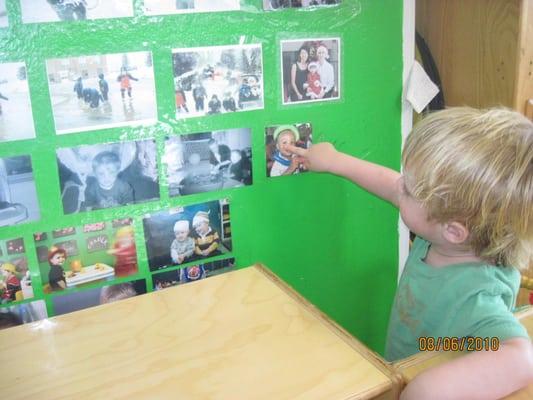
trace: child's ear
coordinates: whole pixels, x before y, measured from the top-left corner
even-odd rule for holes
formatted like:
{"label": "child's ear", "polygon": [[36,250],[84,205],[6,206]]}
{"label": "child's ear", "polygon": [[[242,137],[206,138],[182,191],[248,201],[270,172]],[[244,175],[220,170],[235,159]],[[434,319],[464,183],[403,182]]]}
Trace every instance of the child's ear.
{"label": "child's ear", "polygon": [[443,235],[445,239],[449,242],[453,244],[460,244],[465,243],[469,236],[469,231],[467,227],[463,224],[458,222],[453,221],[448,223],[443,224]]}

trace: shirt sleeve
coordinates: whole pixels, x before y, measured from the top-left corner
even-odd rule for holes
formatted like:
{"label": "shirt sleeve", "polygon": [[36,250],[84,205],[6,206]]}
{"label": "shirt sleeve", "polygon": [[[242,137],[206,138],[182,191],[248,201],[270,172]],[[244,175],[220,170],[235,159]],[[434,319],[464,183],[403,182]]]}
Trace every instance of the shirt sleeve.
{"label": "shirt sleeve", "polygon": [[487,338],[497,337],[502,342],[509,339],[519,337],[529,338],[527,331],[523,325],[519,322],[512,312],[516,298],[519,283],[515,281],[516,276],[512,274],[503,279],[495,279],[491,282],[486,281],[481,284],[479,290],[466,298],[465,302],[462,304],[458,313],[458,320],[463,319],[463,325],[465,328],[464,336]]}

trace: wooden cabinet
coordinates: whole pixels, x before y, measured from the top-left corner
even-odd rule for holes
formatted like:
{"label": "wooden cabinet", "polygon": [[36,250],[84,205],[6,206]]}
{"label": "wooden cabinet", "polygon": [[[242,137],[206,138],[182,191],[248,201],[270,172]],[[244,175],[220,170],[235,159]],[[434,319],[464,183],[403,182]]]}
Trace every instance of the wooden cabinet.
{"label": "wooden cabinet", "polygon": [[527,109],[527,104],[533,97],[533,0],[417,0],[416,9],[416,28],[426,41],[436,62],[442,81],[446,105],[451,106],[467,105],[480,108],[499,105],[507,106],[533,117],[533,102]]}

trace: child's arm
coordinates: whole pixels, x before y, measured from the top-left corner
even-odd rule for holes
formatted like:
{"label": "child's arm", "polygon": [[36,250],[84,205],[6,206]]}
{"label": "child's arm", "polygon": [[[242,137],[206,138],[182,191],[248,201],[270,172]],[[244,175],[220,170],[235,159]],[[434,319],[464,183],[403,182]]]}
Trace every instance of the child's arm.
{"label": "child's arm", "polygon": [[435,400],[443,399],[466,400],[496,400],[524,387],[533,382],[533,348],[530,340],[523,338],[513,338],[503,342],[498,351],[486,351],[474,352],[439,366],[430,369],[417,376],[406,388],[400,396],[400,400],[416,400],[420,399]]}
{"label": "child's arm", "polygon": [[327,172],[344,177],[352,181],[368,191],[388,201],[397,207],[398,203],[400,174],[394,170],[339,152],[329,143],[321,143],[312,146],[308,149],[304,149],[294,146],[290,146],[290,151],[300,156],[305,166],[312,171],[323,172]]}

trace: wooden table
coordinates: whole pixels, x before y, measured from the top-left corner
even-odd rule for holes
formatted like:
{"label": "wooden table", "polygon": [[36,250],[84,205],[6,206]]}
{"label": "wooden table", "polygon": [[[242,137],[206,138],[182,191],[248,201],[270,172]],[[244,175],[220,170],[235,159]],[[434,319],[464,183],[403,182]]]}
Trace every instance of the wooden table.
{"label": "wooden table", "polygon": [[257,265],[204,280],[37,322],[0,331],[0,352],[2,397],[8,399],[219,399],[230,400],[329,399],[396,399],[398,385],[389,369],[378,357],[332,322],[267,270]]}
{"label": "wooden table", "polygon": [[[393,368],[399,373],[406,384],[415,378],[421,372],[429,368],[454,359],[463,355],[461,352],[429,352],[427,353],[419,353],[410,357],[393,364]],[[533,337],[533,306],[523,311],[514,314],[526,328],[530,336]],[[533,384],[509,396],[505,397],[506,400],[529,400],[533,399]]]}

